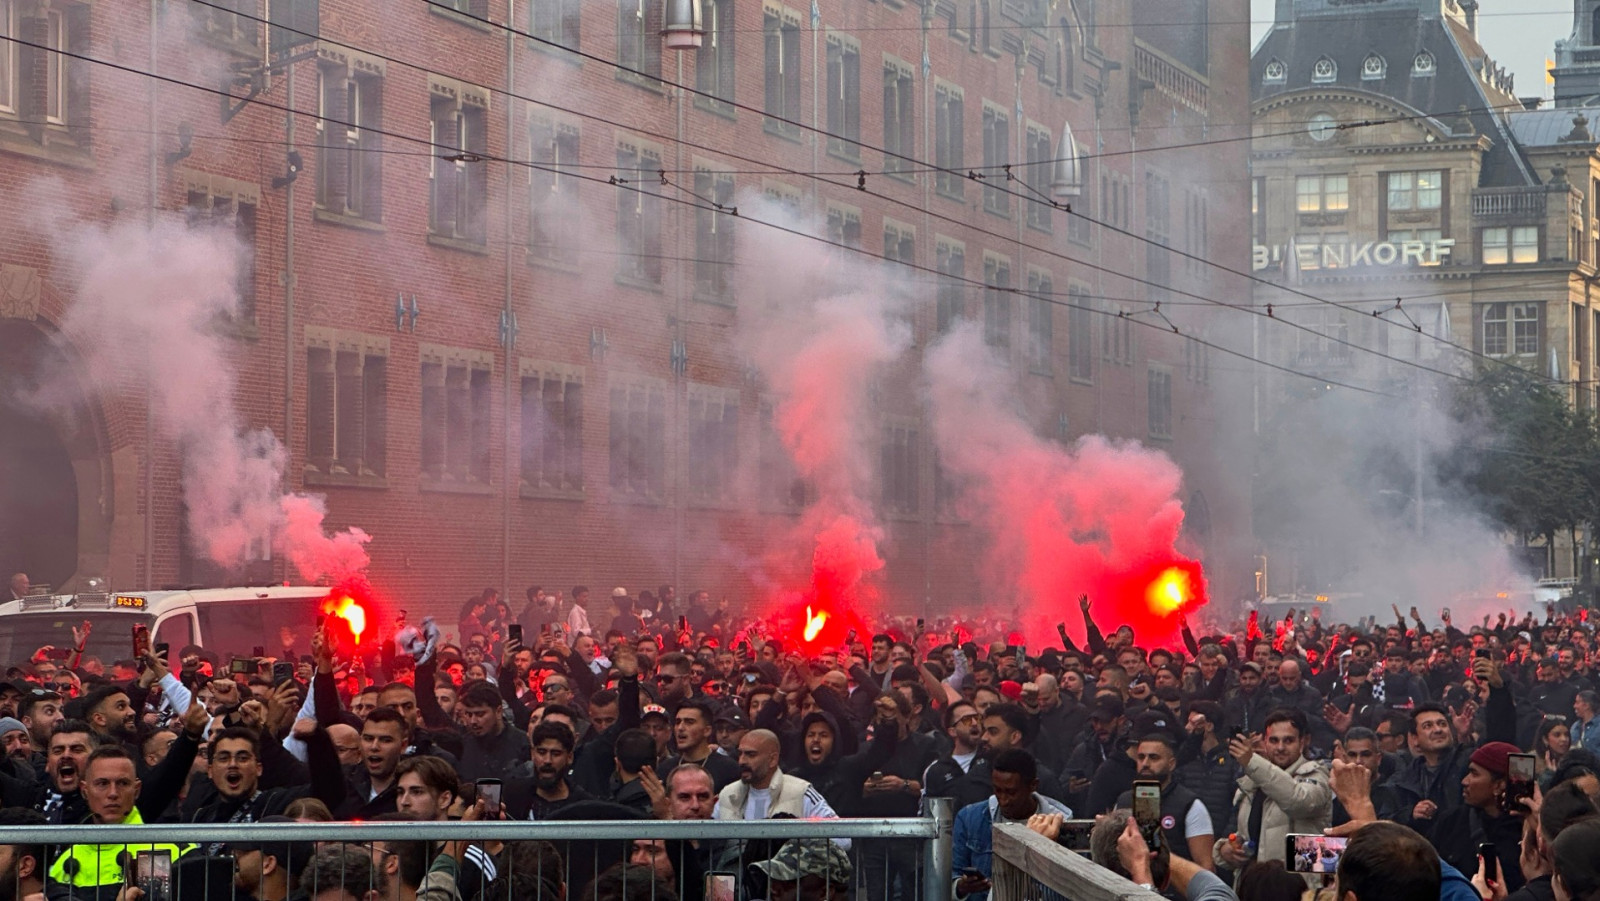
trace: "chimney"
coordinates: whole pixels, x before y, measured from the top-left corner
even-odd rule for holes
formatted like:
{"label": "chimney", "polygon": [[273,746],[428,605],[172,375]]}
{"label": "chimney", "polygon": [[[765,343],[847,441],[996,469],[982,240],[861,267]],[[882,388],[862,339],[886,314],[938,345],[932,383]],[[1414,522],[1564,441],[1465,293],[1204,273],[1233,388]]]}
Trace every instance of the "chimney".
{"label": "chimney", "polygon": [[1466,24],[1469,31],[1475,38],[1477,35],[1477,24],[1479,4],[1477,0],[1460,0],[1460,5],[1464,12]]}

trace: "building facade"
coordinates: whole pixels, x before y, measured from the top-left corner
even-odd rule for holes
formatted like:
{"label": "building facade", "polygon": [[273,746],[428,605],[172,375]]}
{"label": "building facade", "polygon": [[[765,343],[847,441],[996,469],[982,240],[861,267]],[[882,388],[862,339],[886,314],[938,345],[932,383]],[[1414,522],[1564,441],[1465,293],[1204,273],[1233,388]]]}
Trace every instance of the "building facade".
{"label": "building facade", "polygon": [[[1594,410],[1600,332],[1595,269],[1600,260],[1600,159],[1583,105],[1600,95],[1600,83],[1588,86],[1594,3],[1575,2],[1579,28],[1558,46],[1555,106],[1517,98],[1510,77],[1479,44],[1476,0],[1381,0],[1356,6],[1336,0],[1279,0],[1275,25],[1253,51],[1252,225],[1256,304],[1303,328],[1275,328],[1261,332],[1271,358],[1315,374],[1403,392],[1438,392],[1447,379],[1429,369],[1461,375],[1509,361],[1547,377],[1581,409]],[[1554,575],[1571,575],[1571,554],[1553,554]],[[1291,387],[1279,379],[1272,393],[1280,402]]]}
{"label": "building facade", "polygon": [[[1223,419],[1210,375],[1206,307],[1171,315],[1184,332],[1151,327],[1150,308],[1180,282],[1197,294],[1221,290],[1223,275],[1168,248],[1246,267],[1246,2],[1119,3],[1090,0],[815,0],[809,7],[762,0],[704,0],[705,43],[692,52],[663,49],[661,0],[464,0],[272,2],[272,29],[260,0],[137,4],[0,0],[0,31],[17,38],[0,61],[0,193],[14,206],[40,178],[63,181],[72,216],[96,222],[176,210],[232,229],[252,252],[236,315],[221,325],[239,373],[238,405],[248,426],[272,430],[291,456],[286,488],[326,495],[330,526],[368,530],[375,582],[419,609],[448,609],[483,587],[675,584],[746,596],[758,561],[791,527],[804,501],[771,428],[772,402],[727,342],[742,305],[729,276],[746,222],[731,212],[741,192],[758,191],[814,214],[834,243],[909,269],[922,291],[913,316],[914,357],[958,318],[976,318],[1016,371],[1027,413],[1042,433],[1064,440],[1099,431],[1168,449],[1187,471],[1192,545],[1225,575],[1249,565],[1243,477],[1211,439]],[[117,586],[295,578],[266,548],[246,572],[216,573],[188,547],[179,451],[155,433],[142,391],[89,383],[57,328],[71,301],[72,273],[39,228],[9,215],[0,224],[0,369],[15,384],[78,371],[73,401],[50,413],[8,405],[5,566],[66,589],[98,576]],[[982,590],[977,537],[941,497],[913,365],[895,366],[875,393],[889,598],[937,611]],[[1029,197],[1051,197],[1052,159],[1083,158],[1074,215]]]}

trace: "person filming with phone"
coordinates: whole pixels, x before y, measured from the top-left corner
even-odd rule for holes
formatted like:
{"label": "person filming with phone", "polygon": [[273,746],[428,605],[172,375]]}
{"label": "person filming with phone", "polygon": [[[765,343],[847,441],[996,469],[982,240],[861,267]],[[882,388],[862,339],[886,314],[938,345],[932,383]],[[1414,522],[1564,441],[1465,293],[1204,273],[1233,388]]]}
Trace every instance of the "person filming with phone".
{"label": "person filming with phone", "polygon": [[[1212,852],[1215,832],[1210,813],[1201,799],[1188,789],[1174,782],[1172,777],[1176,767],[1176,750],[1171,738],[1164,733],[1153,733],[1140,738],[1135,748],[1137,775],[1136,787],[1144,782],[1154,782],[1159,790],[1159,825],[1173,854],[1193,861],[1203,869],[1214,869]],[[1116,804],[1117,809],[1133,807],[1134,790],[1122,794]]]}
{"label": "person filming with phone", "polygon": [[1262,736],[1238,735],[1229,740],[1229,751],[1244,772],[1239,781],[1237,833],[1217,840],[1213,849],[1214,856],[1236,872],[1254,860],[1283,861],[1285,836],[1291,833],[1319,833],[1330,824],[1332,793],[1326,766],[1303,756],[1308,737],[1306,715],[1298,709],[1281,708],[1267,714]]}

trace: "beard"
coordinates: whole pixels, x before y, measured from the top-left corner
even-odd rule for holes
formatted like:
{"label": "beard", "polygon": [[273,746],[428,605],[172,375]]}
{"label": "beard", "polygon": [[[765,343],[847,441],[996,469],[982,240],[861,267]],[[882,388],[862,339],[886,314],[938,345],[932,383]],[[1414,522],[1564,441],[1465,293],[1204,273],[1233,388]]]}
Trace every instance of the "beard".
{"label": "beard", "polygon": [[14,857],[0,874],[0,901],[16,901],[21,897],[20,878],[18,874],[19,861]]}
{"label": "beard", "polygon": [[564,780],[562,772],[555,770],[548,770],[540,769],[537,774],[537,784],[539,788],[547,790],[553,789],[561,785]]}

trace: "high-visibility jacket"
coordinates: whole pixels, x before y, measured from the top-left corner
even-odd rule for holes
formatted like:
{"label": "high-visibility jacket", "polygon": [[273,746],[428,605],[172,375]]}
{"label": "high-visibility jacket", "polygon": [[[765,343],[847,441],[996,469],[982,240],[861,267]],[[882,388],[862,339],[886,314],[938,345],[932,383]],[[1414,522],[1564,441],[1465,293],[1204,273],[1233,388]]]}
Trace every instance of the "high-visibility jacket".
{"label": "high-visibility jacket", "polygon": [[[145,851],[168,851],[174,860],[194,849],[195,845],[162,843],[138,844],[78,844],[67,847],[50,868],[49,877],[54,883],[82,887],[89,887],[126,884],[125,863],[131,868],[134,856]],[[136,806],[121,822],[125,824],[143,824],[142,818]]]}

